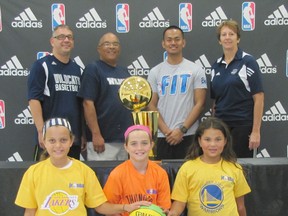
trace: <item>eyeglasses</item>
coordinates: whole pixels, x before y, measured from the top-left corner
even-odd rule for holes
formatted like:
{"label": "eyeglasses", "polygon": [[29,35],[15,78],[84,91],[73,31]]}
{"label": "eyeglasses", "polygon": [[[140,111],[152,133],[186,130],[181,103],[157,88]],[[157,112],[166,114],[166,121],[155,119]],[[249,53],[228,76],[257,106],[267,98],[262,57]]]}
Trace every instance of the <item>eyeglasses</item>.
{"label": "eyeglasses", "polygon": [[118,42],[104,42],[98,46],[102,46],[107,47],[113,46],[114,47],[119,47],[120,45],[120,43]]}
{"label": "eyeglasses", "polygon": [[57,39],[60,40],[66,40],[64,39],[68,38],[68,40],[73,40],[74,39],[73,35],[67,35],[61,34],[57,36],[52,37]]}

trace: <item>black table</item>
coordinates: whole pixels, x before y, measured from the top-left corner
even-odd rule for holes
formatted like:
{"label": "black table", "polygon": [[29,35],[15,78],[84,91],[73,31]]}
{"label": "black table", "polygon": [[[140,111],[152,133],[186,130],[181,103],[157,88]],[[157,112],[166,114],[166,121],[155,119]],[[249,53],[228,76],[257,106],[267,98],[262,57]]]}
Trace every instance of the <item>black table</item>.
{"label": "black table", "polygon": [[[256,159],[239,159],[238,161],[243,167],[247,175],[247,180],[252,190],[252,192],[246,196],[245,201],[248,216],[288,216],[288,158],[258,158]],[[15,205],[14,202],[22,176],[26,170],[33,162],[0,162],[0,211],[0,216],[16,216],[23,215],[23,209]],[[93,169],[96,173],[102,186],[103,186],[111,170],[121,162],[118,161],[85,161],[85,163]],[[173,185],[177,173],[179,168],[183,162],[182,160],[163,160],[161,166],[168,172],[170,184]],[[88,216],[96,215],[94,211],[88,210]]]}

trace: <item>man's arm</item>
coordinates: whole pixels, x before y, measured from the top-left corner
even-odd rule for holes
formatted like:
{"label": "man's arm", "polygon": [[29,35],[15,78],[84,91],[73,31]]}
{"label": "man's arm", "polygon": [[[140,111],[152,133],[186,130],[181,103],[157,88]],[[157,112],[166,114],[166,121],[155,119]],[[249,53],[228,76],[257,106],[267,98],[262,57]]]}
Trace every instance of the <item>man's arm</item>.
{"label": "man's arm", "polygon": [[[196,122],[204,108],[206,97],[206,89],[195,89],[194,92],[194,105],[192,109],[188,114],[184,122],[183,121],[183,126],[188,129]],[[171,144],[172,145],[176,145],[181,142],[184,134],[183,134],[179,128],[174,128],[170,134],[166,137],[167,142]]]}
{"label": "man's arm", "polygon": [[215,99],[213,99],[211,109],[211,116],[214,117],[215,115]]}
{"label": "man's arm", "polygon": [[149,111],[158,111],[159,113],[158,123],[158,127],[160,130],[165,136],[169,134],[170,132],[171,134],[171,129],[167,126],[163,119],[163,118],[158,110],[157,106],[158,104],[158,99],[159,101],[158,94],[155,92],[153,92],[151,101],[150,102],[147,107]]}
{"label": "man's arm", "polygon": [[199,117],[204,108],[206,99],[206,89],[195,89],[194,92],[194,106],[183,123],[183,126],[187,127],[185,128],[190,128],[196,121]]}
{"label": "man's arm", "polygon": [[101,133],[98,122],[96,109],[94,105],[94,102],[91,100],[84,99],[83,102],[84,111],[84,115],[86,120],[86,122],[92,134],[92,140],[94,148],[94,150],[98,153],[104,152],[105,150],[104,140],[101,134]]}
{"label": "man's arm", "polygon": [[44,148],[43,139],[42,131],[44,123],[43,117],[42,108],[40,101],[35,99],[31,99],[30,101],[29,99],[29,104],[31,112],[34,122],[35,125],[38,133],[38,141],[41,148]]}

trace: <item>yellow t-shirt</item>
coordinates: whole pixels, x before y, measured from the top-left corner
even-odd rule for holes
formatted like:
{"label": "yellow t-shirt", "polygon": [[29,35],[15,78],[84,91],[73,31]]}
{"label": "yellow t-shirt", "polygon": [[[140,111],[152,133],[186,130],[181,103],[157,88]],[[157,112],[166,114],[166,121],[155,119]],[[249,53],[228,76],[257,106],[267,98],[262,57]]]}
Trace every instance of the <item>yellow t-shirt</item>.
{"label": "yellow t-shirt", "polygon": [[188,161],[183,164],[179,170],[176,177],[171,197],[171,199],[187,203],[188,215],[207,216],[218,216],[229,215],[238,216],[238,213],[235,198],[245,195],[251,191],[243,173],[241,166],[237,164],[240,169],[233,164],[222,160],[216,164],[209,164],[205,163],[198,157],[197,159]]}
{"label": "yellow t-shirt", "polygon": [[94,208],[102,204],[107,201],[106,197],[96,176],[94,171],[89,167],[80,161],[71,158],[73,164],[68,168],[64,169],[60,169],[52,165],[50,158],[38,163],[28,168],[24,175],[16,197],[15,204],[25,208],[37,208],[36,215],[47,216],[54,215],[82,215],[87,215],[85,205],[90,208]]}

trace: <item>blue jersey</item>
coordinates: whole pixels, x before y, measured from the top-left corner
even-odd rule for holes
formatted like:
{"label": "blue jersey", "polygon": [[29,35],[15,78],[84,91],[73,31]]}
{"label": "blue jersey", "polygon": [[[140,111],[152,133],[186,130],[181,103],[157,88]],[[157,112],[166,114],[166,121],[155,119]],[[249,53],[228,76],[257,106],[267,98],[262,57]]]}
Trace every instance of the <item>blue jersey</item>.
{"label": "blue jersey", "polygon": [[[124,142],[124,133],[128,127],[133,124],[131,111],[124,107],[121,102],[118,95],[119,88],[121,84],[124,80],[130,76],[130,75],[127,69],[119,66],[113,67],[100,60],[92,63],[86,66],[83,74],[83,78],[80,90],[78,96],[82,98],[94,101],[94,104],[96,109],[98,122],[100,130],[105,142],[115,142],[119,141]],[[88,129],[87,141],[92,141],[91,132]]]}
{"label": "blue jersey", "polygon": [[49,55],[38,60],[32,65],[28,79],[28,100],[34,99],[40,101],[41,103],[44,121],[53,117],[60,117],[68,119],[71,125],[73,134],[75,135],[75,145],[81,145],[81,137],[82,131],[81,127],[82,105],[81,99],[76,96],[80,88],[81,68],[74,62],[70,61],[66,64],[62,63],[52,55]]}
{"label": "blue jersey", "polygon": [[212,66],[211,81],[211,98],[215,100],[215,116],[226,122],[229,126],[242,125],[253,125],[253,112],[254,106],[253,95],[260,92],[263,92],[263,88],[261,78],[261,73],[258,65],[254,57],[244,52],[239,48],[234,58],[228,66],[224,60],[224,56],[218,59]]}

